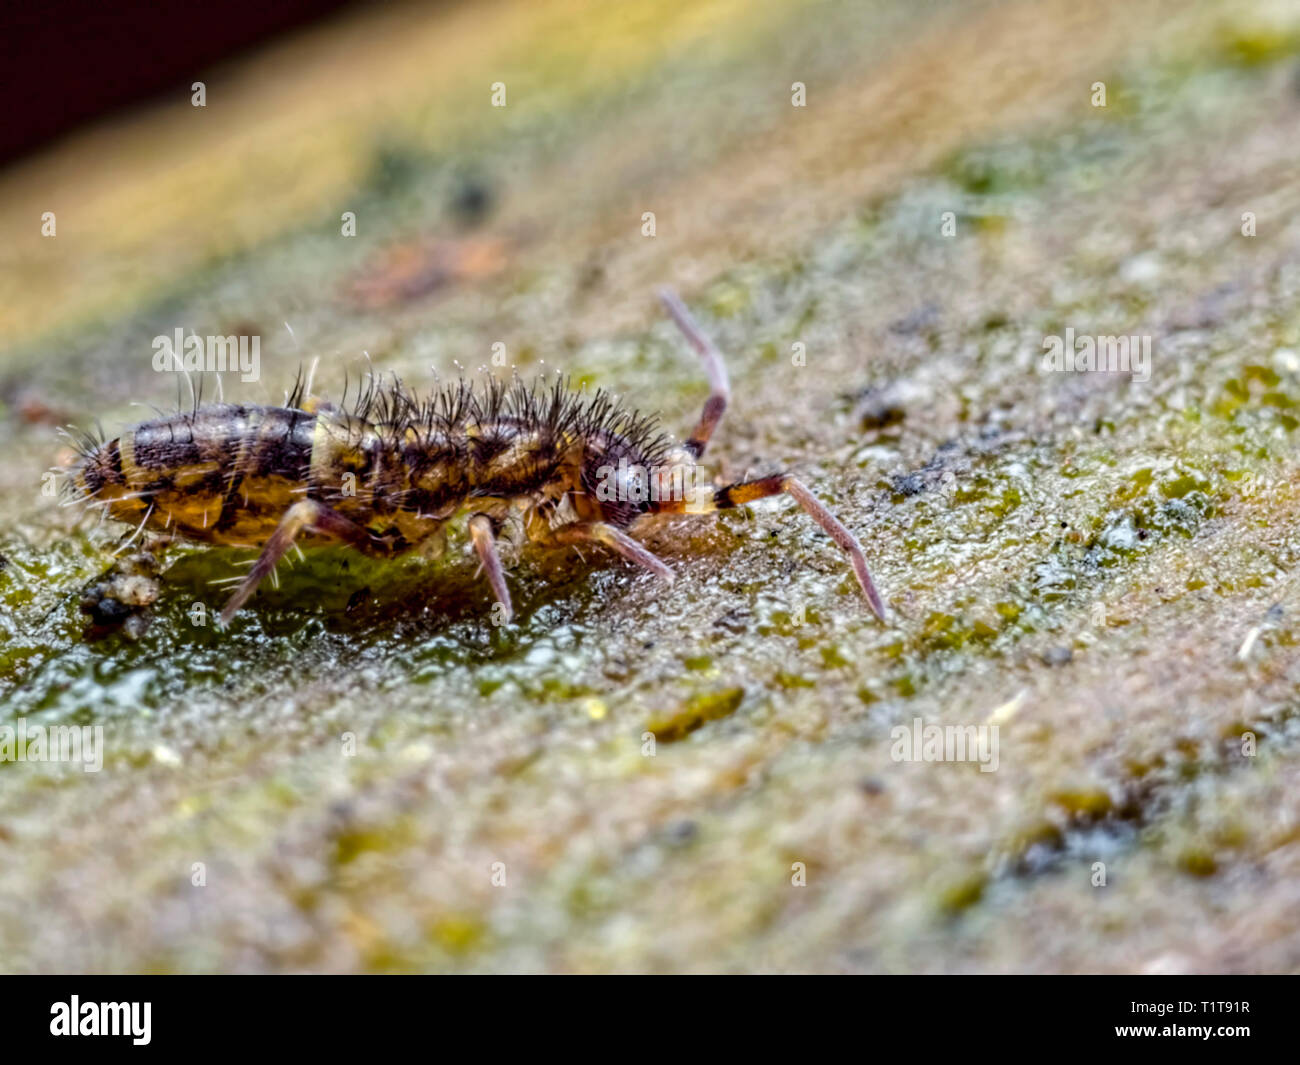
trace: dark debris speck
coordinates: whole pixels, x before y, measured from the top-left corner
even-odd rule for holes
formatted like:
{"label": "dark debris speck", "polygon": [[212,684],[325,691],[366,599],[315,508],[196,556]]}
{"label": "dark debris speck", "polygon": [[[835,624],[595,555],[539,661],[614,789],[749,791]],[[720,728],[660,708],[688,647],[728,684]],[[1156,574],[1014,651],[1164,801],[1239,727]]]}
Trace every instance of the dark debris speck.
{"label": "dark debris speck", "polygon": [[940,312],[938,305],[931,303],[927,303],[901,318],[894,320],[888,327],[891,333],[898,335],[915,335],[931,328],[939,322]]}
{"label": "dark debris speck", "polygon": [[855,414],[860,426],[863,430],[884,428],[902,422],[906,416],[906,410],[898,389],[888,386],[868,389],[855,404]]}
{"label": "dark debris speck", "polygon": [[892,475],[890,479],[895,493],[907,497],[918,495],[926,489],[926,483],[924,477],[918,473],[913,473],[902,475]]}
{"label": "dark debris speck", "polygon": [[692,820],[680,820],[669,825],[667,829],[667,838],[670,843],[676,845],[683,845],[694,841],[699,836],[699,828],[698,823]]}

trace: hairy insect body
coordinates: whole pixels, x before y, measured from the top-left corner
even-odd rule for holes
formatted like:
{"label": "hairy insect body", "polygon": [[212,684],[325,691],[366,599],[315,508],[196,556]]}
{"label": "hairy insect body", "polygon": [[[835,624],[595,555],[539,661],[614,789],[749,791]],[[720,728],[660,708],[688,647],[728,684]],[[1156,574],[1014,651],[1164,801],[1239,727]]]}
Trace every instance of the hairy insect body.
{"label": "hairy insect body", "polygon": [[467,507],[501,520],[514,507],[548,509],[580,485],[586,442],[568,432],[521,425],[515,417],[440,426],[423,432],[412,426],[374,424],[329,407],[315,412],[279,407],[219,405],[140,424],[92,452],[77,473],[79,491],[106,505],[113,518],[202,543],[255,546],[267,541],[291,505],[303,499],[321,502],[369,533],[374,554],[401,554],[439,536],[445,522]]}
{"label": "hairy insect body", "polygon": [[516,513],[529,540],[547,544],[604,546],[669,581],[673,571],[625,531],[644,516],[667,513],[703,514],[779,494],[789,494],[849,554],[860,586],[875,613],[884,616],[859,543],[801,483],[786,474],[695,492],[697,464],[728,402],[728,384],[721,358],[674,296],[665,293],[664,303],[701,357],[713,388],[699,421],[686,443],[673,447],[654,419],[621,407],[609,394],[572,392],[557,380],[552,387],[501,384],[491,378],[478,390],[463,381],[421,400],[401,385],[372,383],[350,406],[334,408],[295,389],[283,407],[219,404],[145,422],[104,443],[86,440],[74,477],[78,495],[124,523],[202,543],[257,547],[260,555],[219,616],[226,624],[296,542],[336,541],[377,557],[441,550],[444,525],[460,512],[468,512],[467,532],[494,593],[509,618],[512,607],[495,541],[506,519]]}

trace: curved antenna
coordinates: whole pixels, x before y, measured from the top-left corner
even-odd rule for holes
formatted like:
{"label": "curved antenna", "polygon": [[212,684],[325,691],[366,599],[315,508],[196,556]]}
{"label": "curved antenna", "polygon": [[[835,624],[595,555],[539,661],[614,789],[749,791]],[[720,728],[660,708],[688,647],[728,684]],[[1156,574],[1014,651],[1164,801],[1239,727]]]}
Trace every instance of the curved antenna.
{"label": "curved antenna", "polygon": [[713,434],[723,415],[730,399],[729,380],[722,355],[703,331],[672,288],[662,287],[658,294],[666,310],[699,356],[711,389],[695,428],[683,446],[696,460],[703,455]]}

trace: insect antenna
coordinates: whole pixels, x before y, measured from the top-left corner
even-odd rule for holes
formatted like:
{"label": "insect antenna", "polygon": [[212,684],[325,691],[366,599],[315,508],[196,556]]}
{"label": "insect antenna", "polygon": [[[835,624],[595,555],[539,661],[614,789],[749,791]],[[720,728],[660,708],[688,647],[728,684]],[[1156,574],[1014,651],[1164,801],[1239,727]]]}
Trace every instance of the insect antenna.
{"label": "insect antenna", "polygon": [[710,386],[710,393],[695,427],[684,445],[685,449],[697,459],[703,455],[729,403],[730,393],[728,376],[722,355],[709,337],[705,335],[694,318],[672,289],[664,287],[658,291],[661,302],[700,359]]}

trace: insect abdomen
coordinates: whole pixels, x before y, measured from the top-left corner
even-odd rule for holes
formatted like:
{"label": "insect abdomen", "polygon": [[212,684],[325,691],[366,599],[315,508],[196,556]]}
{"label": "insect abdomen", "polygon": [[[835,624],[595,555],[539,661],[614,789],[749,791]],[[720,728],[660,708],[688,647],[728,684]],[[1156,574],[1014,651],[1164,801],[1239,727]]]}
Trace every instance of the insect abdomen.
{"label": "insect abdomen", "polygon": [[258,543],[292,504],[306,493],[316,415],[284,408],[234,405],[219,405],[144,422],[88,454],[76,478],[83,494],[107,504],[114,519],[138,523],[147,517],[147,527],[175,532],[196,540],[218,543]]}

